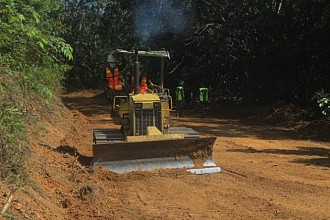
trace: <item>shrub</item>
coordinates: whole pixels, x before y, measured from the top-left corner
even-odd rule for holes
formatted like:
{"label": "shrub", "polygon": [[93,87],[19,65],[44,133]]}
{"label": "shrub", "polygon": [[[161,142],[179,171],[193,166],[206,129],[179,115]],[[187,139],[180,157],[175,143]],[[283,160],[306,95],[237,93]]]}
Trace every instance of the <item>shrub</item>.
{"label": "shrub", "polygon": [[0,138],[0,177],[3,178],[11,177],[19,174],[24,158],[24,152],[25,146],[27,142],[23,117],[22,96],[18,95],[22,93],[22,89],[17,81],[17,77],[10,78],[8,75],[4,75],[0,72]]}
{"label": "shrub", "polygon": [[314,95],[312,99],[313,100],[317,102],[320,109],[323,115],[324,115],[329,118],[330,118],[330,94],[325,92],[322,88],[321,90],[317,91]]}

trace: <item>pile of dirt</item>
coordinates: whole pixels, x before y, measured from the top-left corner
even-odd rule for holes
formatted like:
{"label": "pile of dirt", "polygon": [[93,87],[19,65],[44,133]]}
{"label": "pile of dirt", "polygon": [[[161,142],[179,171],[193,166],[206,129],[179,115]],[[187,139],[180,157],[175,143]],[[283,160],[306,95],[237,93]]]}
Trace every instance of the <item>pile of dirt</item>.
{"label": "pile of dirt", "polygon": [[254,106],[240,105],[231,106],[227,105],[228,106],[217,104],[208,107],[208,111],[211,117],[219,117],[229,119],[240,119],[243,123],[243,121],[250,125],[267,125],[276,127],[279,129],[285,129],[293,131],[298,136],[303,139],[308,139],[324,141],[329,141],[330,137],[329,133],[330,127],[330,121],[322,115],[316,115],[314,110],[307,110],[292,104],[284,102],[278,102],[271,105]]}
{"label": "pile of dirt", "polygon": [[266,116],[264,122],[272,125],[286,127],[290,128],[294,130],[301,136],[306,138],[315,139],[319,140],[326,141],[330,140],[329,134],[330,126],[330,122],[326,117],[321,117],[315,118],[314,113],[296,106],[292,104],[282,103],[281,102],[274,105]]}
{"label": "pile of dirt", "polygon": [[269,123],[276,124],[280,124],[284,125],[301,121],[307,120],[308,114],[309,113],[305,110],[301,109],[296,106],[292,104],[287,104],[283,103],[285,104],[277,104],[273,106],[270,110],[269,114],[266,119]]}
{"label": "pile of dirt", "polygon": [[323,120],[316,120],[308,122],[304,124],[297,129],[299,133],[303,136],[310,138],[308,139],[313,139],[328,142],[326,141],[330,141],[330,121],[325,119]]}

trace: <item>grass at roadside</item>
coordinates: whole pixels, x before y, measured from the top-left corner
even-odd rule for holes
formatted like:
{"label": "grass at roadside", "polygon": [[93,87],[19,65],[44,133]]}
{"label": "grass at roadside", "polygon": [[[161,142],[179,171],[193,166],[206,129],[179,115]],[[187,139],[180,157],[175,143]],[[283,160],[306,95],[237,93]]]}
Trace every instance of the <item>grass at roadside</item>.
{"label": "grass at roadside", "polygon": [[3,179],[9,179],[10,181],[14,181],[20,184],[21,180],[20,176],[22,175],[21,169],[24,159],[25,151],[25,147],[27,143],[24,121],[24,94],[23,89],[20,83],[19,76],[15,76],[10,74],[1,74],[0,77],[0,135],[0,143],[1,146],[0,151],[0,177]]}
{"label": "grass at roadside", "polygon": [[[14,71],[8,68],[2,68],[0,71],[0,144],[0,179],[7,180],[14,183],[19,186],[23,184],[25,173],[24,175],[23,164],[29,153],[28,149],[27,124],[32,125],[35,124],[38,119],[38,109],[42,106],[46,106],[51,108],[52,103],[55,98],[54,94],[59,94],[62,89],[60,81],[63,80],[63,74],[61,74],[62,69],[54,69],[54,71],[50,69],[39,69],[37,68],[31,69],[25,73]],[[57,71],[56,77],[51,78],[49,72],[54,72]]]}

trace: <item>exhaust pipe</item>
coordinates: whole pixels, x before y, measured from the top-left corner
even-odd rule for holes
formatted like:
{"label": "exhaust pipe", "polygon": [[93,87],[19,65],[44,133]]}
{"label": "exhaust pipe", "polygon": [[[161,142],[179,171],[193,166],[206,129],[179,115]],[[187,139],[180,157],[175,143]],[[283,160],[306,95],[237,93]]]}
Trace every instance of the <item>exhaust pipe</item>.
{"label": "exhaust pipe", "polygon": [[139,63],[138,56],[138,52],[136,49],[135,54],[135,61],[134,65],[135,63],[134,79],[134,94],[139,94],[140,88],[139,89],[140,85],[140,76]]}

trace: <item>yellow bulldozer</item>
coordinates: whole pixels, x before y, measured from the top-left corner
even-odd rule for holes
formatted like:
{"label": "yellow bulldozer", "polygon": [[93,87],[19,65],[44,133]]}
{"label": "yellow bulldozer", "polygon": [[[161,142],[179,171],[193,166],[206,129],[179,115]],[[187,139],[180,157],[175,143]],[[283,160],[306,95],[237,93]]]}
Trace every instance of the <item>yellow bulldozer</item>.
{"label": "yellow bulldozer", "polygon": [[[168,89],[163,89],[164,60],[170,58],[168,51],[128,51],[119,49],[111,53],[117,57],[121,56],[128,57],[134,61],[133,76],[134,74],[134,91],[128,94],[114,97],[112,107],[112,115],[113,123],[121,126],[120,128],[98,129],[93,129],[93,162],[94,166],[103,166],[114,172],[119,173],[169,168],[185,168],[192,173],[201,174],[208,173],[221,172],[221,168],[215,165],[212,157],[213,147],[216,137],[214,136],[201,135],[193,129],[185,127],[171,127],[171,120],[172,98]],[[140,93],[139,90],[141,75],[139,57],[157,58],[160,59],[161,68],[159,77],[161,82],[160,89],[151,89],[146,93]]]}

